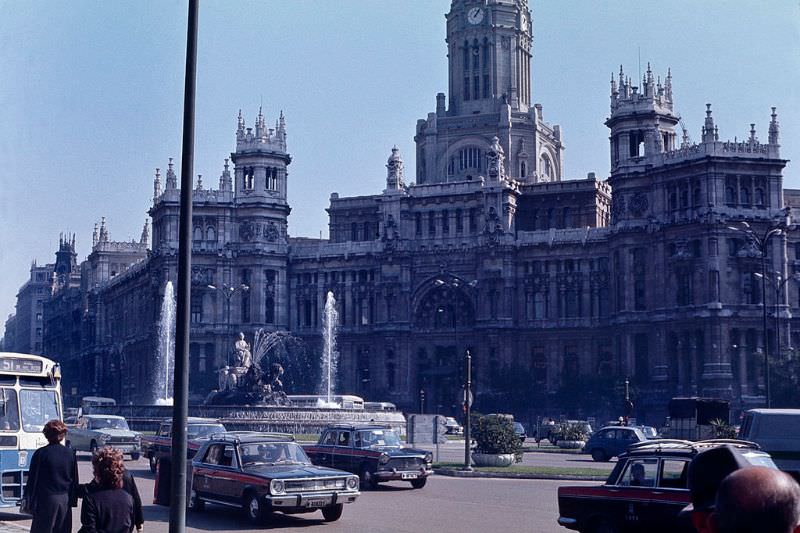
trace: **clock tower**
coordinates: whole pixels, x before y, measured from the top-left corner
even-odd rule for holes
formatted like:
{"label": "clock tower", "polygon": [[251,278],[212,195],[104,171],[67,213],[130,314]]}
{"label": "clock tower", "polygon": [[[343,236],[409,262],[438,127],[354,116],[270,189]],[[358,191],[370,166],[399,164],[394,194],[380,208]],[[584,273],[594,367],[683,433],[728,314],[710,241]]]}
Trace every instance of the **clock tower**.
{"label": "clock tower", "polygon": [[446,14],[447,25],[448,75],[449,103],[443,92],[437,95],[435,112],[418,121],[415,139],[417,146],[417,184],[469,180],[486,175],[486,159],[493,137],[497,136],[506,156],[506,168],[509,179],[525,182],[557,181],[561,179],[562,153],[561,132],[559,126],[551,126],[543,121],[541,105],[532,103],[530,62],[533,38],[531,18],[527,0],[452,0],[450,12]]}

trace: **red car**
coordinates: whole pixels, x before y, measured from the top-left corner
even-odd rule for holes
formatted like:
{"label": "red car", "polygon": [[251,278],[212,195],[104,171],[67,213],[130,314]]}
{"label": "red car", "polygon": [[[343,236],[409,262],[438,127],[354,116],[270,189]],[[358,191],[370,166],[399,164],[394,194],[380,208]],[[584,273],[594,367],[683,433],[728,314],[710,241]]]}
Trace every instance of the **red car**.
{"label": "red car", "polygon": [[746,441],[714,440],[696,442],[664,439],[646,441],[631,445],[626,452],[620,455],[616,466],[604,484],[599,486],[563,486],[558,489],[559,516],[558,523],[566,528],[586,533],[626,533],[630,532],[655,533],[691,533],[695,531],[688,519],[679,517],[680,511],[691,501],[688,486],[688,466],[693,457],[702,450],[726,444],[746,449],[752,464],[775,467],[769,455],[759,450],[757,445]]}

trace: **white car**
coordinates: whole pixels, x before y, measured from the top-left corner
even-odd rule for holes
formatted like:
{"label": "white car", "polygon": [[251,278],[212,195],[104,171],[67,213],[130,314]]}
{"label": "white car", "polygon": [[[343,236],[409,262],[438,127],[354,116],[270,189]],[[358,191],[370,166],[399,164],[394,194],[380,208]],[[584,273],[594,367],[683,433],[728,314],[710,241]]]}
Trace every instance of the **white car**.
{"label": "white car", "polygon": [[93,452],[104,446],[111,446],[125,454],[129,454],[132,460],[138,460],[141,453],[141,442],[140,433],[130,430],[124,417],[113,415],[84,415],[79,417],[75,427],[68,430],[67,439],[74,450],[79,451]]}

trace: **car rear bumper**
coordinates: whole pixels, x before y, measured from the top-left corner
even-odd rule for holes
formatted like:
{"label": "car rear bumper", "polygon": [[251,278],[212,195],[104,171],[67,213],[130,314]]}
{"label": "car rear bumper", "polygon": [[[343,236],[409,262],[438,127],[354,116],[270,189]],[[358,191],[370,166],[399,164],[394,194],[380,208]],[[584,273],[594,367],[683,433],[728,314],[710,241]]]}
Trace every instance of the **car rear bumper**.
{"label": "car rear bumper", "polygon": [[569,529],[578,530],[577,520],[573,518],[561,517],[561,515],[558,519],[559,525],[563,526]]}
{"label": "car rear bumper", "polygon": [[340,492],[310,493],[303,493],[280,495],[265,495],[265,500],[271,509],[276,511],[297,512],[311,511],[337,504],[354,503],[360,494],[360,491],[344,491]]}

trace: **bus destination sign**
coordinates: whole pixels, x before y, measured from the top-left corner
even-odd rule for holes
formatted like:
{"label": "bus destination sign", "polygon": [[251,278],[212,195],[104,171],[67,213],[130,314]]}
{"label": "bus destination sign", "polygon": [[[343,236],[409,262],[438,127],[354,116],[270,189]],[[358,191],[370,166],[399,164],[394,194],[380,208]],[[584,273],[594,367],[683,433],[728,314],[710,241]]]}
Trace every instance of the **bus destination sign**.
{"label": "bus destination sign", "polygon": [[0,361],[0,372],[13,373],[25,373],[38,374],[42,372],[43,368],[43,364],[41,361],[18,358],[2,358]]}

